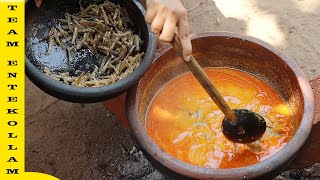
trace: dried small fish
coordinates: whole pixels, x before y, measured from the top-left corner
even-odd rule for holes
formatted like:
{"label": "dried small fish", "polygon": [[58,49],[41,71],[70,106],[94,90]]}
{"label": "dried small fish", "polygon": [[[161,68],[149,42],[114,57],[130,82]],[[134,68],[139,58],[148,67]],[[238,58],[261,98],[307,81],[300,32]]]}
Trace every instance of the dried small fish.
{"label": "dried small fish", "polygon": [[55,41],[56,41],[59,46],[62,46],[62,44],[59,37],[58,36],[54,36]]}
{"label": "dried small fish", "polygon": [[81,25],[78,20],[74,19],[73,20],[73,21],[76,27],[80,29],[85,28],[85,26]]}
{"label": "dried small fish", "polygon": [[48,39],[48,44],[47,55],[49,55],[51,51],[54,41],[54,40],[52,36],[49,36]]}
{"label": "dried small fish", "polygon": [[80,29],[79,28],[78,33],[94,33],[97,31],[91,28],[87,28],[85,29]]}
{"label": "dried small fish", "polygon": [[92,48],[94,53],[97,53],[97,45],[98,41],[102,38],[102,34],[100,33],[96,34],[95,35],[95,36],[91,44],[92,44]]}
{"label": "dried small fish", "polygon": [[51,28],[47,36],[48,40],[48,45],[47,54],[49,55],[51,51],[54,41],[54,39],[52,35],[53,35],[53,28]]}
{"label": "dried small fish", "polygon": [[83,11],[84,9],[82,5],[82,0],[79,0],[80,11]]}
{"label": "dried small fish", "polygon": [[45,74],[51,75],[52,72],[51,71],[48,67],[44,67],[43,70]]}
{"label": "dried small fish", "polygon": [[88,12],[93,8],[97,6],[95,5],[89,5],[87,8],[81,11],[79,16],[80,18],[82,14],[83,15]]}
{"label": "dried small fish", "polygon": [[85,74],[83,71],[80,76],[71,84],[76,85],[80,85],[80,83],[85,75]]}
{"label": "dried small fish", "polygon": [[112,50],[115,48],[116,42],[113,42],[110,47],[111,51]]}
{"label": "dried small fish", "polygon": [[105,55],[109,55],[110,53],[111,51],[112,53],[112,50],[104,46],[98,46],[97,48],[98,52],[99,52]]}
{"label": "dried small fish", "polygon": [[118,9],[115,9],[115,14],[114,12],[113,20],[116,20],[118,15]]}
{"label": "dried small fish", "polygon": [[66,31],[59,27],[57,27],[58,31],[65,37],[69,35],[68,34]]}
{"label": "dried small fish", "polygon": [[68,24],[68,20],[66,19],[60,19],[58,20],[62,23]]}
{"label": "dried small fish", "polygon": [[71,25],[71,18],[69,14],[67,13],[65,14],[67,21],[68,26],[70,29]]}
{"label": "dried small fish", "polygon": [[[60,24],[51,28],[47,36],[48,42],[48,46],[47,53],[49,54],[55,42],[57,44],[65,50],[67,54],[67,62],[70,67],[73,66],[73,61],[72,52],[85,48],[88,49],[95,54],[99,54],[104,57],[100,64],[94,68],[93,72],[84,72],[77,69],[67,71],[62,70],[59,72],[52,71],[48,68],[43,68],[43,72],[54,79],[70,85],[82,87],[97,87],[111,84],[116,82],[121,79],[125,78],[137,68],[142,60],[144,54],[141,50],[142,41],[139,36],[132,31],[129,27],[133,25],[126,10],[117,5],[106,0],[104,3],[98,5],[92,4],[84,8],[82,5],[82,0],[79,0],[80,12],[73,15],[65,13],[65,19],[59,19]],[[71,76],[69,72],[74,72],[75,75]]]}
{"label": "dried small fish", "polygon": [[138,51],[140,51],[140,44],[141,40],[140,39],[138,36],[139,35],[134,35],[134,40],[137,52]]}
{"label": "dried small fish", "polygon": [[87,48],[88,49],[92,52],[94,52],[93,47],[92,49],[92,45],[91,47],[87,42],[84,42],[83,47]]}
{"label": "dried small fish", "polygon": [[62,35],[57,29],[56,27],[52,27],[52,35],[54,36],[61,37]]}
{"label": "dried small fish", "polygon": [[71,51],[72,48],[67,48],[67,52],[68,64],[71,65],[72,64]]}
{"label": "dried small fish", "polygon": [[72,44],[75,44],[75,41],[78,36],[78,27],[77,26],[75,27],[74,28],[72,39]]}
{"label": "dried small fish", "polygon": [[62,44],[65,44],[71,40],[72,40],[72,36],[71,38],[70,36],[66,38],[61,40]]}
{"label": "dried small fish", "polygon": [[55,27],[52,28],[53,34],[52,35],[54,38],[56,43],[60,46],[62,46],[60,39],[60,37],[63,35],[59,32],[58,31]]}
{"label": "dried small fish", "polygon": [[82,19],[79,21],[79,25],[80,24],[87,27],[94,26],[96,26],[97,22],[93,21],[89,21],[84,19]]}
{"label": "dried small fish", "polygon": [[106,25],[110,24],[109,23],[109,21],[103,6],[99,7],[101,8],[101,11]]}
{"label": "dried small fish", "polygon": [[77,50],[81,49],[84,44],[87,40],[89,36],[89,33],[85,33],[82,40],[81,41],[77,43],[76,48]]}

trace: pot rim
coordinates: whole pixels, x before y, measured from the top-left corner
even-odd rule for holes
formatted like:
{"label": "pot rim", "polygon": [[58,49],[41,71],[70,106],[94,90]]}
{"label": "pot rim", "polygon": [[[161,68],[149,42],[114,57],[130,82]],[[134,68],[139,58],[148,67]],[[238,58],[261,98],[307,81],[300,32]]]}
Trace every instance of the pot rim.
{"label": "pot rim", "polygon": [[[151,32],[151,28],[149,24],[146,24],[148,32],[148,42],[146,51],[143,59],[138,67],[131,73],[126,77],[112,84],[99,87],[78,87],[62,83],[51,78],[46,75],[31,62],[29,58],[25,56],[25,72],[28,78],[36,85],[47,93],[58,98],[71,102],[86,103],[91,103],[100,102],[113,97],[125,91],[138,82],[139,80],[148,69],[151,65],[155,54],[156,48],[156,39],[154,33]],[[132,0],[134,4],[143,16],[145,16],[146,12],[143,6],[136,0]]]}
{"label": "pot rim", "polygon": [[[297,153],[306,141],[310,133],[312,127],[314,114],[314,99],[312,89],[307,78],[297,64],[287,56],[271,45],[259,39],[250,36],[229,32],[207,32],[205,33],[196,34],[191,36],[191,40],[209,37],[217,37],[236,38],[254,43],[268,50],[273,53],[285,62],[291,69],[298,80],[298,83],[301,90],[304,104],[304,110],[300,125],[294,136],[292,138],[280,151],[267,159],[256,164],[240,168],[220,169],[203,168],[203,167],[192,165],[179,160],[170,155],[164,151],[148,136],[146,131],[139,118],[136,99],[138,84],[134,86],[129,90],[126,103],[127,115],[130,128],[135,139],[145,152],[151,155],[157,161],[169,169],[185,176],[198,179],[203,177],[210,178],[218,178],[225,179],[238,177],[239,178],[255,178],[267,173],[269,173],[281,167],[283,163],[291,160],[293,156]],[[159,57],[172,49],[167,47],[162,49],[163,50],[160,54],[154,61],[155,62]]]}

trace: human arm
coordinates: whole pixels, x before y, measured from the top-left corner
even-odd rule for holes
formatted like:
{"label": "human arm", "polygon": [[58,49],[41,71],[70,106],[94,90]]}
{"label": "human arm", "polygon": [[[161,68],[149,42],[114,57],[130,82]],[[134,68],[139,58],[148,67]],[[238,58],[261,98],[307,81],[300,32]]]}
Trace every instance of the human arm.
{"label": "human arm", "polygon": [[151,29],[154,33],[159,35],[160,41],[165,42],[171,42],[174,36],[177,27],[178,33],[179,39],[180,39],[183,50],[184,59],[189,62],[192,51],[192,47],[190,39],[189,28],[187,17],[187,11],[179,0],[146,0],[147,13],[145,18],[147,23],[151,24]]}

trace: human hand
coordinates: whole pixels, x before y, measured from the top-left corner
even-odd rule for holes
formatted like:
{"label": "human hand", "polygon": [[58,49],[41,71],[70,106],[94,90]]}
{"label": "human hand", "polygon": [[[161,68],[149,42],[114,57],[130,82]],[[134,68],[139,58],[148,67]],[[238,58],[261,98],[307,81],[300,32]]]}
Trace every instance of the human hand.
{"label": "human hand", "polygon": [[35,3],[38,8],[39,8],[43,0],[35,0]]}
{"label": "human hand", "polygon": [[190,60],[190,56],[192,52],[192,47],[190,39],[189,28],[187,17],[187,12],[183,5],[181,4],[180,0],[147,0],[146,3],[147,8],[146,19],[147,23],[151,24],[151,29],[155,34],[159,34],[160,41],[165,42],[171,42],[173,38],[175,33],[176,27],[178,28],[178,36],[182,45],[184,60],[188,61]]}

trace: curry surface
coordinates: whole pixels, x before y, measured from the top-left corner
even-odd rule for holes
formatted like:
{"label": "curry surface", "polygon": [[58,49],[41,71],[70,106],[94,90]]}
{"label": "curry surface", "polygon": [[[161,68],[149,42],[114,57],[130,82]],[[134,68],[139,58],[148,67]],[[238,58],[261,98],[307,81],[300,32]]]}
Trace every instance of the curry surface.
{"label": "curry surface", "polygon": [[267,123],[267,131],[259,141],[247,145],[239,144],[235,144],[227,140],[222,133],[221,128],[221,124],[224,116],[195,78],[191,73],[187,73],[180,76],[171,81],[162,88],[158,93],[151,104],[148,110],[146,128],[149,135],[162,149],[174,157],[185,162],[195,165],[211,168],[233,168],[246,166],[257,163],[271,156],[281,149],[291,138],[293,133],[293,127],[290,116],[290,112],[286,104],[274,89],[262,80],[252,75],[239,70],[226,68],[212,68],[204,70],[232,109],[240,108],[249,109],[259,114],[264,117]]}

